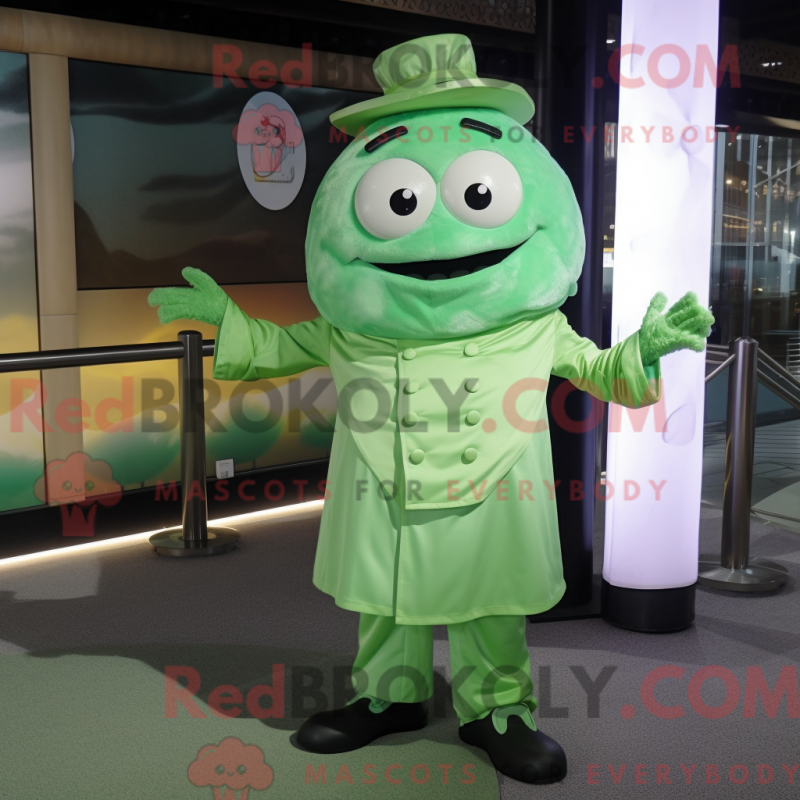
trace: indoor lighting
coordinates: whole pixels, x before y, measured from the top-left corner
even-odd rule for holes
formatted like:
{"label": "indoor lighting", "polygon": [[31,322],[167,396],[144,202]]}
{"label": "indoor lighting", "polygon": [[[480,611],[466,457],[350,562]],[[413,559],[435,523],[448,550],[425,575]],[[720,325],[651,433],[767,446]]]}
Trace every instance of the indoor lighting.
{"label": "indoor lighting", "polygon": [[[0,559],[0,567],[51,557],[55,557],[93,552],[136,544],[140,542],[145,542],[153,535],[167,529],[166,528],[79,544],[23,555]],[[209,520],[209,525],[245,523],[260,519],[268,519],[285,517],[320,511],[324,504],[324,500],[314,500],[232,516]]]}
{"label": "indoor lighting", "polygon": [[[702,465],[705,354],[684,350],[661,359],[663,393],[661,405],[644,409],[634,416],[610,403],[607,466],[608,481],[616,490],[604,503],[606,515],[603,574],[608,599],[634,620],[638,610],[642,612],[633,629],[665,630],[661,620],[677,607],[693,609],[693,589],[698,573],[699,524]],[[611,333],[613,345],[638,331],[651,298],[663,290],[671,305],[688,291],[694,291],[703,307],[708,303],[713,210],[714,145],[698,137],[697,143],[686,147],[658,140],[646,148],[621,139],[617,156],[616,244]],[[716,61],[719,26],[719,0],[675,0],[667,6],[647,0],[623,0],[620,42],[635,42],[647,55],[666,45],[680,50],[694,61],[696,53],[709,46]],[[618,128],[645,129],[657,122],[681,130],[691,125],[701,132],[715,127],[715,82],[705,79],[700,87],[687,79],[674,86],[645,79],[636,89],[620,86]],[[646,72],[646,57],[625,56],[621,69],[631,78]],[[643,488],[634,502],[625,496],[625,482],[635,482]],[[687,612],[675,625],[684,627],[692,622]],[[641,186],[658,186],[658,193],[642,193]],[[658,611],[651,620],[645,620],[648,610]]]}

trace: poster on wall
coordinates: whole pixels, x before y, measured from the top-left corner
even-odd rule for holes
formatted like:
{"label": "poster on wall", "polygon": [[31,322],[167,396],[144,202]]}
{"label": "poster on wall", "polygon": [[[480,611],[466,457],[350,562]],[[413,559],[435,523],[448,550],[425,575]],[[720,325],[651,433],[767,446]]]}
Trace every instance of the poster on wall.
{"label": "poster on wall", "polygon": [[295,199],[302,185],[306,167],[306,148],[301,125],[293,109],[283,98],[272,92],[260,92],[248,101],[232,136],[237,144],[237,154],[242,177],[251,195],[263,207],[272,210],[283,210]]}
{"label": "poster on wall", "polygon": [[277,84],[265,92],[248,83],[240,88],[228,80],[215,87],[212,76],[71,59],[69,63],[71,116],[75,139],[74,178],[77,270],[79,290],[143,288],[182,284],[181,270],[188,265],[204,270],[222,285],[305,282],[304,244],[307,220],[316,189],[328,168],[348,143],[328,122],[332,111],[373,96],[368,93],[339,89]]}

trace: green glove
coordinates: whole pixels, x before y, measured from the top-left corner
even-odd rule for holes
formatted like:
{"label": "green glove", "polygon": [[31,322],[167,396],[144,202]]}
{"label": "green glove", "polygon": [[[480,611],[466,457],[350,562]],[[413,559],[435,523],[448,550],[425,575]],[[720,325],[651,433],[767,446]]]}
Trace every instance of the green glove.
{"label": "green glove", "polygon": [[152,291],[148,298],[149,306],[158,307],[159,320],[164,324],[181,319],[192,319],[216,326],[221,325],[226,309],[228,296],[209,275],[196,268],[187,267],[182,270],[182,276],[195,288],[159,288]]}
{"label": "green glove", "polygon": [[642,364],[647,367],[653,364],[660,358],[672,352],[682,349],[689,349],[700,352],[704,349],[706,339],[715,320],[710,311],[699,304],[696,295],[691,292],[687,293],[670,308],[665,315],[661,313],[667,305],[667,297],[660,291],[652,299],[645,315],[639,334],[639,345]]}

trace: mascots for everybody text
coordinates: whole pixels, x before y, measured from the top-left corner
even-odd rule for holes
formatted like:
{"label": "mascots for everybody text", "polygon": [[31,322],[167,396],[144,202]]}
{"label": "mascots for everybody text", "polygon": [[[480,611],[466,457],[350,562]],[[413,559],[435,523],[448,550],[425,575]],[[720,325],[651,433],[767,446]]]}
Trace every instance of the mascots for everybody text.
{"label": "mascots for everybody text", "polygon": [[559,781],[566,773],[566,754],[535,723],[525,616],[550,610],[564,593],[549,436],[546,429],[545,388],[552,373],[601,399],[637,408],[659,398],[659,358],[680,348],[703,349],[713,318],[689,293],[662,315],[667,299],[659,293],[650,304],[640,331],[606,351],[576,334],[558,308],[576,291],[585,251],[581,215],[568,179],[543,146],[522,126],[533,117],[533,101],[519,86],[477,77],[470,41],[459,34],[420,38],[381,53],[373,68],[385,95],[336,112],[331,122],[356,137],[327,172],[313,203],[306,242],[308,286],[321,317],[284,328],[246,316],[208,275],[189,268],[183,273],[194,288],[158,289],[150,296],[164,322],[187,317],[219,326],[214,365],[216,379],[249,380],[290,375],[322,364],[330,367],[340,396],[313,582],[343,607],[359,613],[359,650],[352,675],[357,697],[343,708],[315,714],[298,730],[298,743],[314,753],[341,753],[365,746],[382,735],[424,728],[433,684],[432,625],[448,625],[453,696],[463,742],[485,749],[500,772],[529,784]]}

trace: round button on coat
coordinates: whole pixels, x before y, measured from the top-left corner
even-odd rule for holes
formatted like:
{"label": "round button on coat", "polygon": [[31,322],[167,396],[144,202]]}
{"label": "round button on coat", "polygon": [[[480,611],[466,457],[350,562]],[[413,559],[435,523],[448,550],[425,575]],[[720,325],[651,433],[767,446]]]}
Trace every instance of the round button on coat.
{"label": "round button on coat", "polygon": [[464,451],[463,456],[464,460],[468,463],[471,463],[475,461],[478,455],[478,451],[473,447],[469,447]]}
{"label": "round button on coat", "polygon": [[479,351],[479,345],[473,342],[466,345],[464,349],[464,354],[470,357],[478,355]]}
{"label": "round button on coat", "polygon": [[481,417],[480,412],[476,410],[471,410],[466,416],[466,422],[470,425],[475,425],[480,421]]}
{"label": "round button on coat", "polygon": [[417,354],[415,349],[411,348],[408,348],[403,351],[402,355],[405,360],[411,360],[415,358]]}
{"label": "round button on coat", "polygon": [[416,449],[410,453],[409,458],[412,464],[420,464],[424,459],[425,455],[423,450],[419,449]]}
{"label": "round button on coat", "polygon": [[477,392],[480,387],[480,383],[478,379],[474,378],[467,380],[464,385],[466,390],[472,393]]}
{"label": "round button on coat", "polygon": [[404,415],[403,421],[406,426],[412,426],[416,424],[419,420],[419,415],[412,411],[410,411]]}
{"label": "round button on coat", "polygon": [[408,394],[412,394],[416,393],[419,389],[419,383],[413,380],[408,382],[405,386],[404,391]]}

